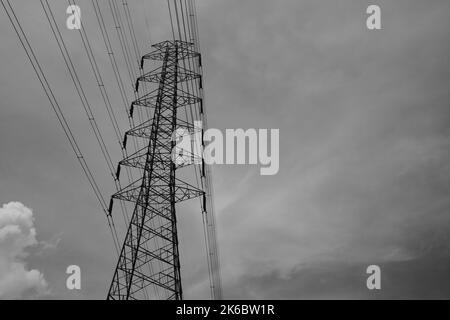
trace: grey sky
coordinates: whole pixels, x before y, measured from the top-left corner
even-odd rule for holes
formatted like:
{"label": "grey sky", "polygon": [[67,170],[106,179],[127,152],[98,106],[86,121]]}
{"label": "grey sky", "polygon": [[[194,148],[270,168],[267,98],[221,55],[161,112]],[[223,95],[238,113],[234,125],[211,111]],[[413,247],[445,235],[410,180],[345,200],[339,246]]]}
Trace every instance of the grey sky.
{"label": "grey sky", "polygon": [[[385,1],[329,0],[197,0],[201,41],[205,68],[205,84],[209,125],[216,128],[280,128],[280,173],[276,176],[259,176],[259,167],[214,166],[214,179],[225,298],[450,298],[450,253],[449,248],[450,210],[450,45],[448,41],[450,2],[410,0]],[[7,19],[3,10],[0,14],[1,46],[0,83],[0,205],[16,200],[33,209],[38,240],[57,243],[54,249],[35,248],[26,261],[43,273],[55,298],[104,298],[115,265],[115,255],[106,222]],[[85,154],[107,197],[112,193],[112,184],[38,1],[13,1],[13,4]],[[200,215],[193,206],[180,213],[182,274],[187,298],[207,297],[205,260],[203,256]],[[66,1],[50,1],[105,136],[114,137],[78,34],[64,29]],[[156,42],[170,37],[166,1],[128,0],[136,17],[136,25],[143,52],[149,51],[148,41]],[[87,30],[122,126],[126,129],[126,122],[109,63],[89,1],[77,1],[82,9],[83,25]],[[72,264],[81,265],[84,289],[76,294],[65,289],[65,268]],[[373,293],[365,288],[365,269],[372,263],[382,267],[382,291]],[[379,4],[382,11],[382,31],[370,31],[365,28],[366,9],[369,4]],[[109,13],[104,6],[116,52],[120,52]],[[116,161],[120,159],[117,143],[112,138],[107,141]],[[146,32],[144,13],[148,13],[150,36]],[[133,88],[123,69],[130,96]]]}

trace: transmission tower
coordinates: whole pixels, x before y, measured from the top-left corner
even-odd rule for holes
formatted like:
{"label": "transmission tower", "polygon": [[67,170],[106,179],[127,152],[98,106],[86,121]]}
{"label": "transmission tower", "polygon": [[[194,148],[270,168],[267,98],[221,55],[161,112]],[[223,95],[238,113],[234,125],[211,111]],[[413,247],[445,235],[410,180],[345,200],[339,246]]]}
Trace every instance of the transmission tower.
{"label": "transmission tower", "polygon": [[[206,196],[204,191],[178,178],[176,174],[178,168],[171,155],[176,143],[173,138],[173,133],[180,128],[193,132],[198,129],[188,121],[181,120],[180,109],[195,104],[201,104],[201,98],[182,89],[182,83],[190,81],[201,86],[201,75],[181,66],[184,59],[200,58],[199,53],[195,52],[193,43],[177,40],[163,42],[153,45],[154,51],[142,57],[141,70],[146,59],[162,62],[160,67],[139,77],[136,83],[136,93],[141,82],[157,83],[157,88],[133,102],[130,110],[131,116],[135,107],[151,108],[153,113],[152,118],[126,132],[124,140],[124,147],[127,142],[127,137],[132,136],[147,139],[148,143],[146,147],[120,161],[117,172],[118,179],[122,165],[141,169],[142,177],[121,190],[112,196],[109,212],[112,213],[113,199],[134,203],[134,208],[109,290],[108,299],[117,300],[140,299],[158,299],[181,300],[183,296],[181,281],[177,226],[176,203],[201,196],[206,203]],[[150,287],[156,290],[149,292]]]}

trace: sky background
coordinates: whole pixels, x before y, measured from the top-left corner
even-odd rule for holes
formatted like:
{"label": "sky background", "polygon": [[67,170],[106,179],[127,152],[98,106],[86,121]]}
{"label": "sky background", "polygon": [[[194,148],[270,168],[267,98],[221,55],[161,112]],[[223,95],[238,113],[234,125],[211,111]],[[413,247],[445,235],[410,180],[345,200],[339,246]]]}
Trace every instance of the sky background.
{"label": "sky background", "polygon": [[[260,176],[258,166],[213,166],[217,221],[225,299],[309,299],[450,298],[450,41],[450,2],[446,0],[363,1],[359,0],[197,0],[205,79],[206,104],[209,126],[215,128],[280,128],[280,172],[274,176]],[[106,220],[97,203],[4,11],[0,10],[0,279],[0,298],[105,299],[116,259]],[[11,0],[13,5],[85,156],[107,199],[113,192],[113,186],[39,2]],[[178,211],[181,248],[182,279],[186,298],[208,298],[208,279],[203,247],[200,214],[192,204]],[[67,2],[49,1],[95,114],[115,161],[120,161],[119,150],[78,33],[65,28]],[[142,53],[150,52],[149,44],[171,38],[166,1],[129,0]],[[123,130],[127,125],[124,110],[90,1],[76,1],[82,11],[82,18]],[[366,267],[373,264],[380,265],[382,273],[382,290],[370,292],[366,286]],[[82,291],[66,290],[66,267],[73,264],[80,265],[82,274]],[[371,3],[381,6],[382,30],[371,31],[366,28],[366,9]],[[105,0],[100,0],[117,58],[122,62],[117,38]],[[132,86],[121,63],[121,68],[131,98]]]}

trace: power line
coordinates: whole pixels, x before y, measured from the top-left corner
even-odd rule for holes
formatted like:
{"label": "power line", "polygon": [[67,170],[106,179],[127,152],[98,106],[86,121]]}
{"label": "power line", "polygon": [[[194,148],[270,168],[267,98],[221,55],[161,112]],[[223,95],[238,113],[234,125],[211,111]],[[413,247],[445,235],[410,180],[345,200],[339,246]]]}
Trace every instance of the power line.
{"label": "power line", "polygon": [[3,7],[16,33],[23,48],[48,99],[52,108],[56,115],[58,120],[71,147],[74,152],[79,163],[100,205],[106,216],[116,249],[118,252],[118,243],[117,234],[115,230],[114,220],[108,215],[107,206],[97,183],[83,155],[66,119],[43,71],[31,45],[9,1],[10,0],[0,0]]}
{"label": "power line", "polygon": [[[131,85],[134,86],[134,81],[136,77],[133,66],[133,58],[132,60],[128,44],[128,39],[124,31],[124,27],[122,21],[120,11],[117,6],[116,0],[108,0],[108,2],[111,13],[122,52],[126,67],[130,80]],[[139,120],[142,124],[143,118],[142,109],[138,109],[138,116]],[[139,97],[135,91],[134,93],[135,101]]]}
{"label": "power line", "polygon": [[81,101],[84,110],[88,118],[90,124],[105,160],[112,176],[114,176],[114,165],[98,125],[91,107],[80,81],[77,73],[71,58],[57,24],[50,6],[47,0],[40,0],[43,9],[49,23],[51,29],[59,48],[64,61]]}
{"label": "power line", "polygon": [[[210,238],[208,230],[207,220],[207,216],[205,213],[209,210],[207,210],[205,201],[200,200],[200,205],[202,208],[202,219],[205,242],[205,249],[208,268],[209,277],[210,285],[210,293],[212,298],[214,298],[214,266],[213,261],[211,256],[211,252],[214,252],[214,248],[212,248],[210,242]],[[180,0],[181,12],[181,19],[183,23],[183,33],[185,42],[190,42],[192,38],[190,27],[186,28],[186,25],[184,17],[183,5]],[[177,17],[176,21],[178,25],[179,37],[183,38],[181,33],[179,13],[178,10],[177,2],[178,1],[174,0],[175,13]],[[195,177],[197,185],[201,184],[201,188],[204,189],[203,180],[202,174],[197,173],[197,166],[194,166],[195,173]],[[194,121],[194,113],[192,109],[194,109],[196,119],[202,119],[198,114],[196,106],[189,106],[190,113],[192,121]],[[191,88],[193,92],[195,86],[195,94],[200,97],[200,93],[197,85],[194,86],[191,80]],[[191,67],[191,57],[188,60],[189,65],[189,69],[193,68]],[[186,29],[188,28],[189,40],[187,34]],[[189,93],[189,84],[187,84],[187,89]],[[185,61],[183,61],[185,69],[186,68]],[[192,60],[194,59],[192,56]],[[203,129],[202,132],[203,135]]]}
{"label": "power line", "polygon": [[[200,183],[206,190],[207,197],[201,204],[203,210],[202,219],[206,236],[205,241],[209,274],[210,278],[211,296],[216,299],[222,299],[222,289],[220,273],[220,263],[217,242],[213,196],[212,173],[209,167],[204,162],[201,176],[197,171],[195,167],[197,185],[199,185],[197,178],[200,175]],[[179,38],[188,42],[194,42],[194,50],[200,53],[200,46],[198,38],[198,24],[193,0],[188,3],[184,2],[175,0],[167,0],[168,7],[173,39]],[[194,112],[196,118],[203,120],[203,129],[208,128],[206,114],[204,108],[204,99],[202,67],[200,55],[196,62],[192,56],[188,60],[189,68],[191,68],[191,61],[195,68],[194,72],[200,75],[199,79],[194,81],[199,82],[194,86],[192,82],[190,88],[188,84],[186,91],[190,92],[195,90],[195,95],[200,96],[200,103],[190,107],[190,121],[187,113],[187,122],[194,121]],[[189,20],[186,27],[187,16]],[[178,34],[176,38],[175,29]],[[169,3],[173,1],[173,6]],[[181,10],[177,10],[180,5]]]}
{"label": "power line", "polygon": [[[92,1],[97,21],[99,26],[106,49],[109,60],[112,67],[116,82],[118,86],[120,95],[124,106],[130,128],[135,126],[134,120],[128,112],[129,101],[126,92],[118,64],[110,39],[105,23],[101,9],[101,8],[97,0]],[[139,144],[135,137],[133,141],[136,152],[140,149]]]}
{"label": "power line", "polygon": [[[117,141],[121,150],[123,158],[124,157],[128,156],[125,148],[123,148],[121,141],[121,132],[107,91],[100,70],[96,61],[95,56],[92,50],[89,39],[86,32],[86,28],[84,25],[79,31],[80,36],[93,73],[96,81],[111,123],[114,129],[116,136]],[[122,211],[122,215],[124,219],[125,223],[128,223],[128,214],[125,206],[121,204]],[[120,182],[117,177],[113,177],[113,180],[116,190],[121,190]],[[131,170],[127,167],[127,172],[128,178],[131,182],[133,180]],[[69,5],[76,5],[75,0],[68,0]]]}
{"label": "power line", "polygon": [[[115,182],[116,188],[121,188],[115,178],[115,172],[113,168],[114,166],[109,152],[107,148],[103,137],[91,107],[77,73],[69,53],[50,6],[47,0],[41,0],[41,5],[56,41],[64,61],[79,97],[81,101],[82,105],[99,146],[113,180]],[[114,228],[115,236],[118,242],[117,230]],[[124,218],[126,221],[126,215],[124,212]]]}
{"label": "power line", "polygon": [[[104,83],[102,75],[99,68],[94,54],[88,37],[86,31],[86,26],[78,30],[87,56],[96,81],[98,87],[100,92],[111,123],[113,127],[116,137],[118,143],[124,156],[126,151],[121,142],[122,137],[122,133],[119,126],[113,107]],[[68,0],[69,5],[74,5],[76,4],[74,0]]]}
{"label": "power line", "polygon": [[[209,217],[209,224],[207,223],[209,234],[209,240],[213,248],[211,252],[213,255],[213,261],[214,293],[214,297],[217,299],[222,299],[223,295],[222,286],[220,266],[220,255],[217,243],[217,234],[215,218],[214,190],[212,182],[212,172],[210,166],[205,166],[205,180],[208,196],[208,209],[205,215],[205,219]],[[196,52],[201,52],[200,45],[200,41],[198,35],[198,22],[195,4],[195,0],[189,0],[189,17],[191,17],[192,25],[191,29],[193,34],[191,36],[194,40]],[[203,85],[200,85],[200,91],[202,104],[201,106],[204,124],[204,128],[208,128],[207,115],[205,111],[205,101]],[[196,65],[196,72],[201,75],[200,79],[203,79],[203,69],[200,55],[200,58],[195,65]]]}
{"label": "power line", "polygon": [[[128,27],[129,32],[135,55],[137,63],[139,64],[141,55],[137,41],[134,25],[129,6],[127,0],[122,0],[122,2]],[[143,94],[147,93],[148,92],[148,88],[146,83],[144,83],[143,88]],[[148,108],[145,108],[146,112],[147,118],[150,118],[150,113]],[[143,70],[139,67],[139,72],[141,77],[144,75]]]}
{"label": "power line", "polygon": [[[160,86],[173,90],[173,121],[166,124],[177,123],[176,115],[178,90],[189,97],[200,97],[194,102],[185,104],[186,125],[192,126],[197,118],[203,121],[202,135],[208,124],[204,108],[204,99],[201,56],[194,52],[201,52],[198,37],[198,23],[193,0],[173,0],[173,12],[169,0],[167,0],[173,39],[172,45],[165,42],[157,44],[169,50],[176,50],[164,62],[170,67],[169,76],[174,78],[166,80],[174,83],[174,87],[170,84],[166,84],[164,79],[160,79]],[[201,169],[194,165],[196,187],[188,185],[204,195],[200,201],[210,282],[211,296],[217,299],[222,298],[222,291],[220,275],[220,265],[215,224],[212,178],[212,173],[209,167],[203,162]],[[9,14],[3,1],[1,0],[6,11],[34,69],[76,155],[107,217],[117,252],[119,242],[113,218],[92,175],[59,107],[27,39],[20,36],[21,26],[16,17],[17,25],[12,20],[15,15],[8,0],[6,0],[13,14]],[[40,0],[42,6],[64,61],[88,119],[117,190],[120,190],[119,173],[120,165],[115,175],[114,165],[95,117],[57,24],[48,0]],[[140,73],[139,81],[144,82],[143,93],[147,92],[146,82],[142,68],[135,72],[133,60],[133,52],[139,64],[140,52],[131,12],[127,0],[122,1],[127,26],[122,23],[121,13],[115,0],[109,0],[109,5],[124,59],[126,70],[133,86],[136,73]],[[79,31],[90,65],[123,156],[128,159],[126,149],[126,139],[121,143],[121,131],[85,28]],[[93,0],[94,9],[123,103],[126,108],[129,104],[118,65],[113,50],[98,1]],[[165,225],[162,221],[162,216],[154,212],[163,212],[167,209],[159,204],[150,210],[153,217],[147,222],[154,232],[162,231]],[[166,250],[160,243],[164,236],[156,236],[148,239],[136,248],[146,255],[151,253],[148,246],[152,240],[158,250]],[[195,50],[186,56],[181,53],[180,57],[183,67],[178,71],[178,55],[177,50],[190,48],[192,42]],[[159,116],[161,121],[170,121],[163,113],[167,112],[167,101],[159,101]],[[178,80],[176,74],[191,71],[195,74],[192,79]],[[168,184],[170,188],[179,188],[175,183],[175,167],[169,181],[160,181]],[[140,269],[147,265],[151,275],[153,271],[150,262],[136,265],[136,272],[144,272]],[[159,155],[151,161],[164,163],[163,156],[166,151],[163,147]],[[181,298],[181,280],[178,274],[177,287],[175,297]],[[133,283],[141,289],[145,297],[149,298],[146,285]],[[165,90],[160,88],[158,96],[172,99]],[[127,112],[127,117],[131,128],[135,128],[132,115]],[[166,275],[160,264],[164,259],[162,255],[158,260],[160,275]],[[151,136],[154,142],[152,155],[155,157],[156,136]],[[138,113],[141,124],[148,123],[142,121],[143,116],[141,108]],[[141,151],[135,138],[134,142],[137,155]],[[167,139],[165,131],[159,134],[157,128],[155,135],[162,134],[161,138]],[[127,166],[128,180],[132,181],[131,171]],[[134,95],[137,102],[139,93],[137,85]],[[174,240],[178,247],[175,223]],[[146,193],[151,192],[152,185],[148,184]],[[128,27],[130,46],[125,28]],[[121,198],[122,212],[126,211]],[[68,0],[69,4],[75,4],[75,0]],[[137,231],[142,234],[144,225]],[[146,108],[147,115],[150,119],[149,108]],[[177,30],[179,40],[176,39],[175,30]],[[178,255],[178,249],[175,250],[174,257]],[[175,193],[174,189],[171,192],[171,198]],[[160,297],[159,290],[154,293]],[[144,283],[145,277],[139,276]],[[175,218],[175,208],[172,212]],[[174,11],[175,19],[171,16]],[[162,177],[156,176],[157,181]],[[177,267],[179,275],[179,261]]]}
{"label": "power line", "polygon": [[[129,74],[133,74],[133,71],[131,69],[131,62],[127,59],[130,55],[127,54],[126,45],[127,47],[126,38],[124,35],[123,28],[120,17],[120,12],[114,2],[109,1],[111,12],[117,32],[118,38],[121,45],[122,51],[126,65]],[[118,65],[113,54],[113,49],[110,43],[109,38],[101,11],[101,7],[99,5],[97,1],[93,3],[97,19],[100,27],[102,31],[102,35],[109,54],[110,52],[110,59],[114,69],[119,69],[113,65]],[[134,34],[132,20],[127,23],[130,28],[130,34]],[[134,127],[134,121],[131,115],[127,113],[129,117],[130,127]],[[125,5],[124,8],[128,13],[127,16],[131,17],[129,9]],[[139,55],[138,49],[136,44],[136,49],[135,53]],[[147,247],[148,243],[144,243],[144,247]],[[159,291],[154,293],[159,296]],[[123,83],[121,83],[118,85],[123,87]],[[136,91],[135,93],[135,98],[137,99]],[[136,151],[139,152],[140,151],[136,147]],[[119,74],[119,70],[117,70],[117,74]],[[149,115],[148,110],[147,111],[147,115]],[[156,292],[155,286],[153,286],[155,290]]]}

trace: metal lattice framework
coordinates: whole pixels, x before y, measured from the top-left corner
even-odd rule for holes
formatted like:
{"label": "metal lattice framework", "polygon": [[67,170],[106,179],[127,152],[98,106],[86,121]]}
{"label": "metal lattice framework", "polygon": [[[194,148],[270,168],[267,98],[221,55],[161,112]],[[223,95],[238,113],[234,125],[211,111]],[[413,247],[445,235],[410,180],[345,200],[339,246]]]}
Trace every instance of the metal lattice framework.
{"label": "metal lattice framework", "polygon": [[[119,257],[108,293],[108,299],[183,299],[181,282],[177,226],[176,203],[201,196],[200,202],[211,298],[222,299],[222,289],[213,197],[212,171],[199,154],[205,147],[203,139],[204,132],[208,127],[204,106],[203,77],[195,0],[179,0],[167,1],[172,31],[173,41],[166,41],[153,45],[154,51],[142,57],[140,75],[136,82],[135,99],[127,116],[130,129],[125,135],[121,152],[123,158],[116,171],[105,140],[70,54],[48,0],[39,0],[69,74],[109,172],[113,178],[117,193],[112,196],[109,209],[91,169],[88,165],[62,109],[12,5],[9,0],[0,0],[1,5],[10,21],[73,151],[102,209],[106,214],[114,245]],[[108,2],[128,74],[133,78],[133,50],[136,58],[141,56],[127,0],[123,0],[126,25],[122,23],[120,10],[114,0]],[[80,35],[92,71],[114,131],[117,142],[121,144],[122,132],[118,122],[85,28],[80,28]],[[127,107],[128,98],[103,16],[100,1],[96,0],[92,3],[122,101]],[[180,128],[184,135],[195,135],[194,144],[195,151],[184,151],[181,158],[174,149],[176,141],[172,140],[175,129],[178,136]],[[124,239],[121,246],[112,211],[114,200],[119,201],[126,228],[119,233]],[[194,164],[194,177],[190,180],[196,187],[179,178],[185,173],[177,170]],[[162,62],[159,68],[147,73],[142,70],[146,59]],[[120,182],[120,170],[125,166],[129,185],[123,189]],[[140,98],[138,91],[140,82],[156,84],[154,90],[148,90],[145,85]],[[135,125],[133,115],[135,107],[145,108],[145,114],[139,109],[139,125]],[[130,156],[126,146],[129,136],[133,140],[135,149]],[[137,168],[140,178],[135,182],[131,168]],[[133,211],[131,220],[127,211],[132,205]],[[144,139],[146,146],[141,149],[140,139]],[[69,0],[69,5],[76,5],[76,1]],[[178,115],[184,113],[186,122]],[[183,162],[186,156],[192,161]],[[128,47],[130,39],[133,48]]]}
{"label": "metal lattice framework", "polygon": [[156,83],[158,88],[133,102],[130,110],[131,116],[136,106],[153,109],[153,117],[125,133],[124,146],[127,142],[127,137],[132,136],[146,139],[148,146],[127,157],[120,162],[117,172],[118,179],[122,165],[142,169],[142,177],[121,190],[112,196],[110,207],[111,214],[114,199],[134,203],[134,209],[120,253],[107,299],[119,300],[138,299],[149,299],[147,287],[156,286],[161,297],[172,300],[179,300],[183,297],[181,281],[177,228],[176,204],[189,199],[205,196],[205,192],[176,177],[177,166],[172,160],[172,151],[175,145],[173,134],[177,128],[184,127],[192,132],[192,125],[178,118],[178,109],[200,102],[200,98],[181,90],[181,83],[190,80],[201,79],[200,75],[179,65],[184,59],[197,57],[200,55],[192,50],[193,44],[182,41],[163,41],[152,46],[156,50],[142,57],[141,69],[146,59],[162,61],[162,66],[139,77],[136,84],[136,92],[140,82]]}

